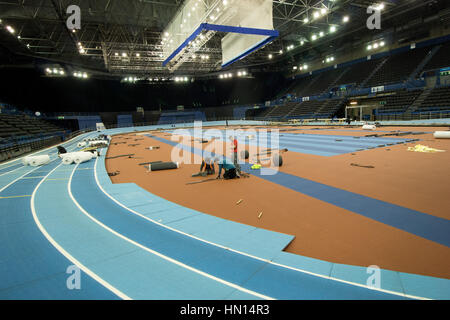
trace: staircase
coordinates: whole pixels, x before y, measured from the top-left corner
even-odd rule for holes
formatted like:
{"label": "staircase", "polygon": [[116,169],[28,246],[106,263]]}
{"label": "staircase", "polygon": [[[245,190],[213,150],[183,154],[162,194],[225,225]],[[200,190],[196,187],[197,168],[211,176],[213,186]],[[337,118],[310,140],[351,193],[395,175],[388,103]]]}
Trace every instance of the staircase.
{"label": "staircase", "polygon": [[325,94],[330,92],[331,88],[333,88],[340,80],[351,68],[349,67],[347,67],[330,85],[325,91],[320,94]]}
{"label": "staircase", "polygon": [[331,99],[327,100],[324,100],[320,106],[315,110],[314,115],[315,116],[319,114],[320,114],[321,110],[322,110],[326,107],[327,107],[335,101],[337,100]]}
{"label": "staircase", "polygon": [[440,49],[442,46],[443,45],[439,45],[434,47],[433,48],[426,56],[423,60],[411,74],[408,79],[411,80],[415,79],[425,66],[433,57]]}
{"label": "staircase", "polygon": [[303,102],[300,102],[292,108],[285,116],[285,118],[289,117],[293,112],[294,114],[294,111],[297,111],[300,106]]}
{"label": "staircase", "polygon": [[317,116],[325,114],[324,111],[328,111],[330,113],[330,117],[332,117],[346,104],[347,100],[345,99],[329,99],[331,100],[326,100],[324,104],[318,109],[314,115],[315,116]]}
{"label": "staircase", "polygon": [[287,88],[283,90],[277,95],[275,99],[279,99],[284,96],[288,94],[291,94],[295,92],[292,92],[296,85],[296,81],[294,80]]}
{"label": "staircase", "polygon": [[404,114],[406,115],[410,115],[410,114],[418,109],[423,103],[430,94],[432,92],[433,88],[426,88],[421,94],[413,103],[411,106],[406,109]]}
{"label": "staircase", "polygon": [[379,64],[377,66],[369,75],[360,85],[359,87],[362,88],[366,87],[365,86],[368,82],[384,64],[388,61],[389,57],[387,57]]}
{"label": "staircase", "polygon": [[[306,87],[304,87],[301,91],[305,92],[306,91],[314,84],[318,81],[319,78],[321,78],[322,74],[319,74],[314,77],[313,78]],[[298,94],[296,93],[297,96],[306,96],[301,92]]]}
{"label": "staircase", "polygon": [[282,106],[276,106],[272,107],[272,108],[267,114],[266,113],[264,117],[267,118],[269,118],[271,115],[272,114],[280,108]]}
{"label": "staircase", "polygon": [[284,118],[288,117],[291,113],[292,114],[293,111],[297,109],[296,108],[303,102],[299,102],[295,104],[283,117]]}

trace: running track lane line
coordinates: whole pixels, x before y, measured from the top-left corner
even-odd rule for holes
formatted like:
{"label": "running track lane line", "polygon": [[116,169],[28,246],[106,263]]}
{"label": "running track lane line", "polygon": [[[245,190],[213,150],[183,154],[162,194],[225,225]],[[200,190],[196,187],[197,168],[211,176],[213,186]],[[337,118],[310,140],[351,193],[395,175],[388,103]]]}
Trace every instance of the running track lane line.
{"label": "running track lane line", "polygon": [[[260,170],[251,170],[251,165],[247,163],[243,163],[241,168],[252,175],[256,176],[265,180],[285,187],[295,191],[336,206],[371,219],[431,241],[450,247],[450,220],[445,219],[404,207],[334,187],[307,179],[271,169],[266,168],[266,170],[273,170],[274,175],[261,175]],[[163,138],[153,137],[152,138],[161,142],[195,154],[203,154],[203,150],[186,145],[180,144]]]}
{"label": "running track lane line", "polygon": [[97,165],[98,157],[96,163],[94,167],[94,174],[96,182],[100,190],[108,197],[120,206],[124,208],[130,212],[150,222],[172,231],[176,232],[183,235],[208,244],[227,250],[237,253],[241,255],[267,263],[271,265],[277,266],[295,271],[314,276],[351,285],[364,288],[370,290],[378,291],[394,295],[408,298],[412,299],[423,300],[429,300],[429,298],[415,296],[389,290],[370,287],[369,286],[340,279],[329,276],[326,276],[305,270],[288,266],[249,254],[212,242],[203,239],[187,233],[181,231],[165,225],[141,214],[126,206],[113,197],[107,192],[103,188],[100,183],[98,179],[97,172]]}
{"label": "running track lane line", "polygon": [[116,236],[142,249],[167,261],[193,272],[228,286],[239,291],[250,294],[256,297],[267,300],[275,300],[274,298],[249,290],[237,285],[219,278],[207,273],[197,269],[189,266],[181,262],[164,255],[130,239],[105,225],[101,222],[96,219],[87,212],[77,201],[74,197],[72,193],[71,188],[73,176],[79,165],[76,165],[69,179],[68,185],[67,185],[70,198],[71,198],[74,203],[80,210],[84,214],[93,221],[102,227]]}
{"label": "running track lane line", "polygon": [[0,189],[0,193],[16,182],[23,178],[25,176],[40,168],[41,167],[37,167],[25,173],[21,176],[15,179],[2,188]]}
{"label": "running track lane line", "polygon": [[35,196],[37,191],[43,182],[58,168],[63,164],[60,164],[55,168],[48,173],[39,183],[34,190],[32,195],[30,204],[33,217],[34,220],[39,229],[46,239],[65,257],[89,276],[122,299],[127,300],[132,300],[129,297],[105,281],[96,274],[89,269],[72,256],[59,245],[47,232],[40,222],[37,216],[35,208]]}
{"label": "running track lane line", "polygon": [[[3,176],[11,173],[24,167],[22,166],[24,165],[18,164],[16,165],[15,165],[2,169],[0,169],[0,176]],[[8,169],[12,167],[15,167],[13,166],[18,166],[18,167],[12,170],[8,171],[4,171],[2,170]]]}
{"label": "running track lane line", "polygon": [[[12,181],[0,189],[0,193],[16,182],[21,179],[25,176],[33,172],[38,169],[42,168],[42,166],[38,166],[26,172],[22,175]],[[70,148],[73,144],[77,142],[78,141],[74,141],[70,142],[70,139],[69,141],[63,142],[59,145],[67,145],[67,148]],[[28,166],[25,166],[21,165],[20,167],[11,171],[10,171],[6,173],[11,173],[11,172],[21,168],[25,168]],[[33,154],[45,151],[46,150],[54,147],[49,147],[49,148],[34,152]],[[11,161],[17,161],[25,157],[29,156],[31,155],[27,155],[13,160]],[[55,157],[55,159],[51,159],[50,163],[58,159],[58,157]],[[71,140],[79,138],[81,138],[81,134],[80,136],[75,137]],[[88,136],[92,135],[92,133],[89,133]],[[75,149],[76,148],[72,149],[75,150]],[[13,166],[8,167],[9,168]],[[5,169],[7,168],[2,168]],[[0,175],[1,176],[4,174]]]}
{"label": "running track lane line", "polygon": [[[62,286],[54,283],[55,278],[67,273],[66,269],[69,262],[57,251],[54,248],[43,236],[32,219],[25,221],[8,221],[13,223],[13,227],[11,231],[15,234],[20,234],[19,230],[14,228],[22,224],[27,235],[13,239],[7,238],[3,240],[9,241],[12,240],[11,247],[7,245],[5,255],[6,260],[2,268],[10,272],[15,272],[28,267],[23,263],[28,260],[30,264],[37,258],[37,270],[41,270],[44,276],[31,275],[25,271],[24,276],[19,278],[14,274],[10,277],[6,274],[2,275],[8,277],[2,284],[0,291],[0,296],[8,300],[13,299],[36,299],[35,291],[39,290],[37,299],[59,299],[63,298],[72,299],[77,297],[83,299],[99,299],[89,293],[85,296],[86,290],[81,295],[77,292],[70,291],[71,294],[66,295],[54,295],[58,290],[62,293],[68,293],[66,286]],[[12,261],[21,255],[21,245],[14,241],[32,241],[28,244],[33,246],[41,244],[38,250],[43,250],[38,254],[35,252],[31,257],[27,256],[22,259],[18,258],[20,262],[18,266]],[[31,217],[30,203],[28,199],[25,201],[19,199],[17,203],[21,203],[20,207],[25,212],[26,216]],[[108,297],[115,295],[90,278],[88,278],[83,289],[88,288],[93,289],[92,283],[95,283],[109,293]],[[13,185],[21,180],[16,179],[6,186],[2,188],[0,192],[2,192],[8,188],[13,187],[17,187]],[[46,174],[57,166],[55,163],[46,165]],[[39,181],[35,182],[33,181],[29,190],[30,195]],[[17,255],[8,250],[8,248],[13,248],[18,250]],[[43,286],[52,285],[49,290],[41,291]],[[34,170],[38,169],[42,170],[42,166],[37,168],[32,168],[27,174],[31,174]],[[11,218],[14,214],[6,214],[5,219]],[[50,259],[48,264],[41,258]],[[60,283],[65,283],[66,279],[62,278]],[[30,235],[37,237],[35,242]],[[5,227],[2,214],[2,226]]]}
{"label": "running track lane line", "polygon": [[[38,166],[33,169],[25,173],[21,176],[15,179],[11,182],[7,184],[7,185],[0,189],[0,193],[1,192],[6,189],[11,185],[15,183],[17,181],[21,179],[25,176],[34,171],[41,168],[43,166]],[[24,157],[22,157],[14,160],[18,160],[20,159]],[[22,166],[18,168],[23,168],[26,166]],[[51,162],[57,159],[57,158],[50,161]],[[7,172],[10,173],[11,171]],[[63,143],[64,144],[68,142]]]}
{"label": "running track lane line", "polygon": [[[6,189],[13,184],[24,177],[25,176],[31,173],[36,170],[41,168],[43,166],[38,166],[33,169],[29,171],[28,171],[21,176],[15,179],[11,182],[9,183],[5,186],[0,189],[0,192],[4,191]],[[58,159],[58,157],[55,157],[57,158],[51,160],[49,163],[50,163]],[[14,171],[18,169],[26,167],[26,166],[23,166],[23,165],[18,168],[14,170],[13,171]],[[69,144],[69,141],[61,143],[62,144]],[[19,157],[21,158],[14,159],[13,161],[22,159],[23,157]],[[36,152],[40,152],[46,150],[45,148],[44,150],[38,151]],[[9,173],[12,172],[12,171],[7,172]],[[74,139],[77,138],[79,137],[75,137]],[[68,146],[67,146],[68,148],[70,147]],[[73,142],[75,142],[74,140]],[[52,148],[51,146],[50,148]],[[25,157],[27,156],[23,156]]]}

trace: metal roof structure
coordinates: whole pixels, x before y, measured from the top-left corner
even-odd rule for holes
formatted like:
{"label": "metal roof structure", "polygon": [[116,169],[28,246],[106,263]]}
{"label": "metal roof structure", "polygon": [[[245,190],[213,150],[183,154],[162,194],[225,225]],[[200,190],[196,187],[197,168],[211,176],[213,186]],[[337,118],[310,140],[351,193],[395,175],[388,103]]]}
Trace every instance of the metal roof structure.
{"label": "metal roof structure", "polygon": [[[162,32],[184,2],[182,0],[0,0],[0,9],[1,29],[0,34],[0,45],[14,54],[33,58],[48,64],[58,64],[72,70],[88,70],[99,75],[122,77],[129,75],[144,77],[167,77],[175,75],[162,65]],[[304,57],[313,55],[364,37],[367,33],[366,21],[368,17],[367,8],[378,3],[366,0],[273,0],[274,28],[280,32],[279,38],[251,55],[234,64],[230,68],[258,67],[266,70],[277,71],[285,64],[286,52],[290,50],[289,57]],[[383,30],[401,23],[408,23],[413,19],[425,20],[427,15],[442,11],[447,18],[449,2],[445,0],[385,0],[383,12]],[[200,49],[199,54],[209,55],[210,59],[189,64],[177,70],[177,74],[198,75],[220,71],[221,50],[219,37],[214,37]],[[67,28],[66,21],[69,15],[65,12],[70,5],[78,5],[81,9],[81,29],[73,32]],[[317,42],[310,38],[315,34],[319,37]]]}

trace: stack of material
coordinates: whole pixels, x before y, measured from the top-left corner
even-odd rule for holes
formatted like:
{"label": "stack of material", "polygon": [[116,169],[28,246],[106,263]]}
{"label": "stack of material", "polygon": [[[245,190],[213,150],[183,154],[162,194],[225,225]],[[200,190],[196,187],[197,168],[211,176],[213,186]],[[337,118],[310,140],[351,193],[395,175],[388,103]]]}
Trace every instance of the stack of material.
{"label": "stack of material", "polygon": [[89,141],[89,145],[90,147],[97,146],[108,146],[109,144],[110,143],[106,140],[95,140],[93,141]]}
{"label": "stack of material", "polygon": [[88,152],[92,153],[94,157],[98,157],[100,153],[98,149],[95,147],[86,147],[88,148],[84,148],[79,151],[82,152]]}

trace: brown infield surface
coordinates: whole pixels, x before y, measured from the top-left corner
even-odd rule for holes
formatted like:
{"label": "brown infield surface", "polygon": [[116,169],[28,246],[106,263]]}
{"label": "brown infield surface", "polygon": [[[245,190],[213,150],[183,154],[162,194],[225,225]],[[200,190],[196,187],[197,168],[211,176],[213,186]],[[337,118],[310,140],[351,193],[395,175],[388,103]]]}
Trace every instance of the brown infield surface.
{"label": "brown infield surface", "polygon": [[[134,183],[160,197],[198,211],[226,219],[273,231],[294,235],[295,239],[284,251],[332,262],[366,267],[373,264],[385,269],[450,279],[450,251],[448,247],[376,221],[255,176],[249,178],[226,181],[220,180],[190,185],[185,184],[207,178],[192,178],[191,174],[199,172],[199,164],[182,164],[180,169],[152,172],[138,163],[157,161],[171,161],[172,146],[142,135],[130,134],[114,136],[106,156],[110,157],[126,154],[136,154],[133,158],[126,157],[106,160],[107,172],[121,171],[119,175],[111,177],[113,183]],[[448,188],[450,177],[450,140],[436,140],[430,133],[422,135],[404,136],[399,138],[415,138],[423,141],[328,157],[290,152],[283,153],[284,163],[280,171],[439,217],[450,219],[450,200]],[[412,127],[382,127],[376,131],[361,132],[361,129],[339,129],[347,131],[320,130],[284,131],[298,133],[364,136],[370,134],[384,134],[379,131],[430,132],[448,128]],[[407,147],[419,144],[447,151],[442,153],[419,153],[407,151]],[[151,135],[170,140],[170,133],[151,131]],[[351,162],[375,168],[351,167]],[[160,146],[158,150],[147,150],[148,146]],[[202,147],[201,143],[194,147]]]}

